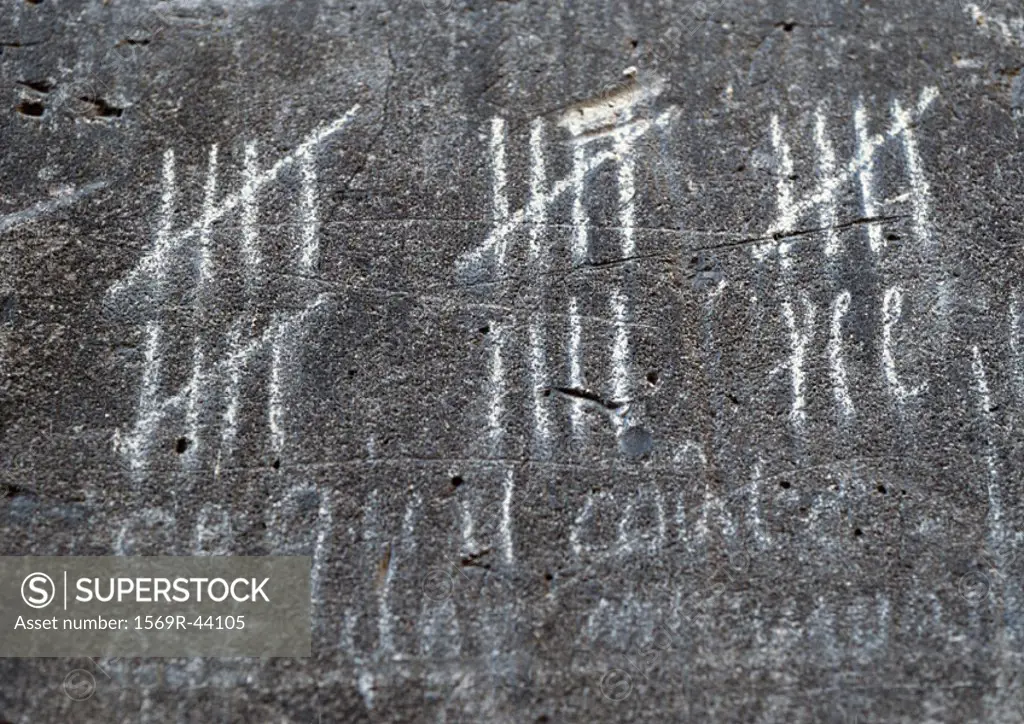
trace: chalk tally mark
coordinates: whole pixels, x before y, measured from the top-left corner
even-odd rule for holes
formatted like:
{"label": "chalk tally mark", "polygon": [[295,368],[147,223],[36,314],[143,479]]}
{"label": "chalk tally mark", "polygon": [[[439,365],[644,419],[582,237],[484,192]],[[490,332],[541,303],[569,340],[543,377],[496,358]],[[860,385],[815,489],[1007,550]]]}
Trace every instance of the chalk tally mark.
{"label": "chalk tally mark", "polygon": [[990,540],[997,555],[1002,553],[1006,538],[1003,522],[1002,495],[1000,481],[998,455],[994,437],[996,425],[994,412],[997,408],[993,403],[992,396],[982,352],[978,345],[973,345],[971,349],[971,367],[978,414],[983,424],[987,439],[985,459],[988,473],[987,495],[989,506],[987,518]]}
{"label": "chalk tally mark", "polygon": [[[908,110],[898,99],[890,104],[890,124],[884,132],[874,132],[864,100],[855,101],[852,113],[854,149],[846,163],[840,163],[827,128],[828,107],[821,102],[813,113],[814,186],[799,193],[796,187],[797,171],[789,137],[778,115],[771,116],[768,135],[775,158],[775,215],[763,237],[767,240],[752,247],[753,258],[760,262],[776,259],[783,274],[781,312],[790,345],[789,359],[774,370],[789,369],[792,402],[789,418],[796,432],[803,432],[807,418],[805,363],[814,334],[815,306],[804,292],[796,300],[791,290],[796,239],[819,239],[823,256],[830,265],[846,252],[840,230],[859,225],[866,229],[866,246],[875,262],[884,257],[888,242],[882,228],[898,204],[905,209],[917,247],[926,253],[935,247],[932,219],[932,196],[923,168],[915,131],[918,122],[937,97],[935,88],[925,88],[914,107]],[[843,323],[851,308],[851,292],[842,289],[831,303],[830,326],[826,351],[833,397],[840,422],[848,420],[856,414],[847,367],[844,360]],[[881,295],[881,371],[891,397],[900,404],[926,390],[926,384],[907,389],[897,370],[896,329],[902,316],[903,290],[891,286]],[[845,225],[838,220],[841,197],[849,186],[859,198],[860,218]],[[877,179],[884,173],[886,179],[902,179],[901,195],[886,199],[879,198]],[[878,167],[889,155],[882,151],[898,141],[904,159],[896,173]]]}
{"label": "chalk tally mark", "polygon": [[[646,85],[633,81],[612,95],[572,107],[553,124],[568,135],[570,161],[568,173],[555,181],[549,178],[546,145],[550,124],[542,117],[530,123],[529,144],[528,198],[522,207],[513,210],[509,201],[508,128],[503,117],[490,120],[488,149],[491,163],[492,229],[481,245],[460,257],[457,273],[470,283],[485,281],[501,284],[526,271],[536,292],[543,298],[544,273],[552,264],[550,244],[545,244],[545,228],[556,205],[568,198],[571,229],[568,254],[572,267],[584,266],[590,258],[590,221],[586,203],[590,182],[596,171],[607,165],[614,166],[618,192],[619,251],[623,260],[635,256],[635,148],[638,140],[656,128],[666,127],[676,115],[674,107],[655,115],[639,113],[663,91],[660,80]],[[556,430],[549,407],[552,403],[550,375],[562,380],[564,387],[584,391],[583,368],[584,331],[577,298],[571,298],[563,315],[568,323],[556,331],[567,333],[565,365],[562,372],[549,362],[549,346],[560,338],[540,314],[529,315],[524,341],[517,338],[515,320],[492,320],[487,426],[491,455],[500,456],[504,431],[506,370],[513,368],[507,357],[523,348],[532,387],[533,451],[542,460],[552,455],[551,439]],[[617,434],[624,426],[622,415],[631,394],[630,373],[632,304],[628,293],[618,283],[609,293],[610,336],[608,397],[621,412],[611,416]],[[569,422],[573,439],[585,439],[584,400],[570,399]],[[511,242],[525,231],[526,252],[517,256]]]}
{"label": "chalk tally mark", "polygon": [[791,147],[779,117],[773,114],[770,124],[770,141],[775,158],[776,178],[776,215],[764,234],[771,239],[752,248],[755,259],[761,261],[775,255],[784,269],[791,265],[792,235],[807,233],[799,227],[807,218],[809,230],[822,232],[824,239],[823,251],[828,258],[843,252],[837,232],[837,214],[842,190],[853,181],[860,198],[861,216],[867,230],[869,249],[876,255],[882,254],[887,244],[882,231],[880,213],[888,211],[889,203],[877,197],[877,165],[885,148],[893,141],[901,142],[904,159],[903,170],[908,192],[899,199],[909,199],[913,233],[919,244],[926,248],[933,244],[930,189],[923,170],[917,143],[915,126],[939,94],[935,88],[926,88],[913,108],[907,109],[897,100],[891,104],[889,127],[883,132],[871,133],[867,110],[862,99],[858,100],[853,110],[854,154],[845,164],[839,164],[826,125],[827,107],[820,103],[814,114],[814,146],[816,155],[815,186],[806,193],[798,194],[795,185],[796,172]]}
{"label": "chalk tally mark", "polygon": [[[270,449],[279,456],[287,437],[286,395],[295,351],[309,322],[326,309],[330,299],[324,293],[271,313],[269,323],[259,323],[257,288],[268,273],[261,243],[259,203],[288,169],[295,168],[299,179],[296,204],[298,242],[287,262],[300,274],[309,274],[319,259],[317,152],[321,145],[344,129],[358,113],[358,104],[341,117],[309,134],[295,149],[261,170],[258,144],[251,142],[244,144],[239,190],[220,194],[221,153],[216,143],[209,148],[201,209],[191,221],[180,208],[180,181],[175,150],[167,149],[162,157],[161,192],[153,243],[133,268],[106,293],[114,305],[145,303],[143,366],[135,419],[128,432],[118,431],[114,442],[135,472],[143,471],[162,425],[179,419],[186,433],[178,442],[183,463],[195,467],[204,454],[218,465],[233,454],[242,412],[243,383],[262,367],[266,402],[265,419]],[[170,319],[171,299],[191,299],[195,333],[188,338],[190,375],[176,390],[169,379],[174,360],[182,355],[182,342]],[[241,264],[217,263],[213,241],[213,224],[229,217],[236,218],[240,231],[235,248]],[[224,329],[216,330],[208,320],[215,315],[222,317],[220,278],[232,276],[240,265],[244,279],[242,297]]]}

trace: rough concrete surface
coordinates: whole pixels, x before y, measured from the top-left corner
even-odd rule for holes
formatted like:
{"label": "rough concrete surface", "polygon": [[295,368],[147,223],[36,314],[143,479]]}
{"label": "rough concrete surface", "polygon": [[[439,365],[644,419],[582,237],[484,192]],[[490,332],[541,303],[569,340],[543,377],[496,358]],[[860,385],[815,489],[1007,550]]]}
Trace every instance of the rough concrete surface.
{"label": "rough concrete surface", "polygon": [[0,719],[12,722],[1024,722],[1024,509],[1021,498],[1024,307],[1021,237],[1024,6],[1004,0],[770,2],[341,0],[1,0],[0,5],[0,485],[0,555],[304,554],[313,556],[311,659],[6,659],[0,662]]}

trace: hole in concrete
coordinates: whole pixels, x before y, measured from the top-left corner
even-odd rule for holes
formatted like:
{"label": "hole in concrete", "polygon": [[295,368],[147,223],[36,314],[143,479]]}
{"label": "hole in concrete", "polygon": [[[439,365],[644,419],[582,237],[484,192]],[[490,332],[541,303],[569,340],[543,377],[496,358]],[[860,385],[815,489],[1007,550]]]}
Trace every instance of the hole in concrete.
{"label": "hole in concrete", "polygon": [[110,118],[120,118],[123,114],[123,109],[112,105],[102,98],[85,96],[79,98],[79,100],[92,106],[91,114],[97,117]]}
{"label": "hole in concrete", "polygon": [[175,445],[175,449],[176,453],[181,454],[185,453],[190,445],[190,441],[184,436],[177,439]]}
{"label": "hole in concrete", "polygon": [[22,496],[27,496],[34,497],[37,495],[33,490],[17,485],[8,483],[6,484],[0,484],[0,500],[6,497],[11,498]]}
{"label": "hole in concrete", "polygon": [[21,102],[17,105],[16,109],[20,114],[32,117],[40,117],[44,114],[45,108],[44,104],[40,102],[26,100]]}
{"label": "hole in concrete", "polygon": [[43,79],[37,80],[18,81],[18,84],[31,89],[37,92],[45,94],[50,92],[55,85],[48,80]]}

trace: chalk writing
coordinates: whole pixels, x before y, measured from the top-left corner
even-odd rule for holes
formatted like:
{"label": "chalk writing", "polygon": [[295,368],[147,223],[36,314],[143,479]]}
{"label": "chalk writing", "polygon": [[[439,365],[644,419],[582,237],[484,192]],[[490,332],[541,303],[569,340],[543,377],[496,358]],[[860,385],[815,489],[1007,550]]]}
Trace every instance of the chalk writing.
{"label": "chalk writing", "polygon": [[[923,90],[915,107],[908,111],[897,99],[891,103],[891,122],[885,133],[873,133],[864,100],[856,101],[852,121],[855,143],[852,157],[844,164],[839,164],[826,126],[827,106],[822,102],[813,113],[813,145],[816,157],[815,185],[800,196],[793,181],[798,177],[790,143],[778,115],[771,116],[769,140],[775,156],[776,215],[765,233],[767,240],[752,247],[753,258],[760,263],[776,258],[783,275],[780,279],[780,316],[788,337],[789,358],[773,371],[789,370],[791,394],[790,420],[796,432],[804,432],[807,420],[807,358],[814,340],[818,308],[806,292],[792,292],[794,247],[798,240],[820,238],[825,261],[833,261],[845,251],[840,230],[854,225],[866,228],[867,246],[877,264],[885,257],[888,242],[882,228],[900,206],[905,206],[915,242],[925,251],[935,246],[931,217],[931,193],[922,165],[914,127],[938,95],[934,87]],[[904,290],[896,284],[885,289],[881,296],[880,345],[881,372],[893,402],[901,404],[927,390],[926,381],[909,387],[900,374],[897,350],[904,303]],[[843,325],[852,305],[851,291],[843,289],[831,300],[826,350],[832,394],[840,420],[848,420],[856,414],[856,405],[850,390],[849,372],[844,358]],[[905,193],[890,199],[879,199],[877,189],[878,164],[883,150],[898,140],[904,160],[898,169],[905,181]],[[852,223],[841,223],[837,219],[841,192],[851,184],[859,198],[861,217]],[[809,228],[800,228],[807,216],[812,216]],[[896,173],[887,173],[886,178],[900,178]]]}
{"label": "chalk writing", "polygon": [[[114,442],[136,472],[144,471],[162,424],[177,421],[186,429],[177,446],[185,465],[197,466],[205,450],[219,464],[232,455],[240,423],[243,378],[261,367],[266,370],[266,427],[272,453],[279,456],[287,437],[284,398],[296,345],[307,324],[328,307],[329,297],[321,294],[289,311],[275,311],[261,332],[256,308],[260,283],[266,272],[260,241],[259,201],[292,166],[299,171],[298,215],[299,241],[291,262],[297,272],[308,272],[318,261],[318,242],[316,149],[350,123],[359,108],[355,106],[340,118],[308,135],[295,150],[260,171],[257,145],[251,141],[244,146],[241,188],[230,194],[219,195],[220,153],[217,145],[210,146],[201,213],[192,221],[181,222],[180,189],[175,151],[168,149],[163,156],[160,202],[154,242],[132,270],[108,290],[108,297],[117,304],[142,304],[145,319],[142,375],[135,422],[127,432],[118,434]],[[236,213],[242,230],[237,250],[242,262],[244,304],[227,323],[226,341],[222,332],[207,329],[217,312],[216,284],[234,273],[231,263],[218,264],[213,242],[214,224]],[[168,318],[177,299],[193,299],[190,376],[175,390],[168,371],[182,337]]]}
{"label": "chalk writing", "polygon": [[[474,280],[486,275],[498,283],[506,282],[512,274],[510,244],[518,231],[525,230],[527,241],[525,269],[540,282],[552,262],[544,234],[555,205],[567,196],[571,202],[570,220],[572,229],[569,256],[574,269],[589,263],[591,224],[586,203],[588,185],[595,172],[609,163],[615,167],[619,204],[618,211],[619,251],[622,261],[635,255],[636,190],[635,186],[636,142],[654,129],[668,126],[676,112],[671,108],[649,118],[639,112],[653,102],[663,89],[659,82],[644,85],[633,81],[607,97],[575,106],[560,116],[555,124],[570,136],[571,168],[565,177],[549,181],[545,139],[548,123],[539,117],[530,124],[529,151],[530,160],[528,200],[517,210],[510,209],[506,163],[507,123],[500,117],[490,122],[489,154],[491,163],[493,228],[483,243],[460,259],[459,270]],[[532,315],[527,322],[528,367],[534,392],[531,398],[535,455],[544,459],[551,454],[552,420],[547,406],[552,404],[550,375],[558,380],[560,374],[548,365],[549,336],[539,315]],[[608,394],[619,413],[610,417],[618,433],[623,430],[623,416],[630,398],[631,304],[628,293],[618,286],[609,294],[609,310],[612,327]],[[514,320],[492,322],[488,425],[491,454],[499,455],[504,426],[507,356],[518,350]],[[583,331],[577,298],[568,303],[568,368],[564,373],[565,386],[579,392],[585,389],[582,371]],[[573,436],[578,439],[586,436],[582,399],[571,399],[570,422]]]}

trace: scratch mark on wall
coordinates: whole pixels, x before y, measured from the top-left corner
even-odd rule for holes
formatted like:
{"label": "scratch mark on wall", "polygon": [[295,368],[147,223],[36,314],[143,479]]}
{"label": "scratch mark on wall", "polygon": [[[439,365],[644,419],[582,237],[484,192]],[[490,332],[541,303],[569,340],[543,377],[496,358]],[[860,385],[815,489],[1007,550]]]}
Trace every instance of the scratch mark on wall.
{"label": "scratch mark on wall", "polygon": [[301,211],[300,215],[301,243],[301,251],[300,264],[307,272],[312,272],[316,268],[319,256],[319,213],[316,157],[312,148],[304,148],[298,158],[301,177]]}
{"label": "scratch mark on wall", "polygon": [[914,233],[919,244],[926,249],[931,246],[933,241],[930,218],[931,198],[930,189],[924,174],[914,130],[915,116],[909,111],[905,110],[897,98],[893,100],[892,113],[895,123],[901,130],[906,167],[910,185],[911,203]]}
{"label": "scratch mark on wall", "polygon": [[[792,182],[794,171],[790,147],[783,137],[779,117],[773,114],[770,125],[772,146],[777,158],[778,164],[776,175],[778,216],[773,229],[777,226],[782,230],[794,230],[799,220],[797,210],[794,204]],[[788,256],[789,244],[784,242],[777,246],[781,262],[784,266],[789,264]]]}
{"label": "scratch mark on wall", "polygon": [[529,233],[530,239],[530,260],[534,263],[540,262],[541,267],[538,271],[542,274],[547,260],[541,257],[541,239],[547,212],[547,205],[543,203],[547,190],[547,179],[546,162],[544,154],[544,122],[542,118],[536,118],[531,122],[530,143],[530,182],[527,220],[530,225]]}
{"label": "scratch mark on wall", "polygon": [[[628,330],[626,326],[627,320],[626,297],[616,289],[612,294],[610,299],[612,315],[616,323],[611,353],[612,367],[612,399],[621,402],[630,400],[629,379],[629,366],[630,354]],[[613,417],[617,428],[621,431],[623,420],[621,414]]]}
{"label": "scratch mark on wall", "polygon": [[824,104],[819,104],[815,112],[814,138],[818,157],[819,176],[822,180],[824,197],[819,209],[819,224],[825,231],[826,242],[824,251],[827,256],[833,256],[838,252],[839,242],[837,230],[837,206],[835,177],[836,173],[836,158],[834,149],[827,133],[826,124],[827,114]]}
{"label": "scratch mark on wall", "polygon": [[[568,347],[569,357],[569,383],[572,388],[581,389],[585,386],[582,370],[582,329],[578,307],[577,299],[574,297],[570,299],[568,316],[569,320],[569,343]],[[570,411],[570,421],[573,438],[577,440],[582,440],[585,434],[584,426],[585,422],[583,404],[581,400],[572,400]]]}
{"label": "scratch mark on wall", "polygon": [[241,193],[242,252],[244,261],[247,267],[247,280],[258,275],[261,255],[258,245],[259,207],[257,197],[257,182],[259,177],[257,144],[253,141],[245,144],[244,155],[244,171],[243,175],[244,183]]}
{"label": "scratch mark on wall", "polygon": [[395,652],[394,633],[394,616],[391,610],[391,594],[396,571],[399,567],[401,560],[409,559],[416,549],[415,532],[415,524],[416,516],[422,504],[422,498],[418,493],[414,493],[407,504],[403,516],[399,541],[395,543],[391,541],[386,542],[386,563],[382,578],[377,588],[378,608],[378,653],[386,658]]}
{"label": "scratch mark on wall", "polygon": [[282,368],[283,364],[283,351],[287,341],[284,336],[286,327],[280,323],[280,319],[275,319],[273,327],[277,332],[271,336],[271,360],[268,384],[268,422],[270,434],[271,448],[275,455],[279,455],[283,449],[285,438]]}
{"label": "scratch mark on wall", "polygon": [[[197,292],[197,297],[201,297],[206,285],[213,279],[213,263],[211,245],[211,230],[216,211],[217,180],[218,168],[218,145],[212,143],[209,154],[207,177],[204,192],[202,219],[202,223],[199,233],[200,259],[200,275]],[[167,227],[166,232],[169,236],[172,210],[167,216]],[[174,186],[173,178],[170,180],[170,188]],[[165,188],[167,183],[165,179]]]}
{"label": "scratch mark on wall", "polygon": [[481,551],[481,547],[475,539],[475,523],[469,501],[464,499],[460,501],[461,515],[461,533],[462,543],[460,551],[463,554],[472,556],[477,554]]}
{"label": "scratch mark on wall", "polygon": [[57,210],[74,204],[88,196],[108,186],[107,182],[101,181],[91,183],[78,189],[72,188],[64,189],[57,193],[54,198],[39,202],[23,210],[0,216],[0,235],[17,227],[52,213]]}
{"label": "scratch mark on wall", "polygon": [[495,226],[505,223],[509,215],[509,206],[506,192],[507,184],[507,176],[505,152],[506,124],[503,118],[495,117],[491,123],[491,150],[493,177],[492,181],[493,208]]}
{"label": "scratch mark on wall", "polygon": [[1022,318],[1020,304],[1020,297],[1018,289],[1012,289],[1009,307],[1009,343],[1011,355],[1012,369],[1018,402],[1024,402],[1024,359],[1021,348],[1022,324]]}
{"label": "scratch mark on wall", "polygon": [[[870,135],[868,128],[867,112],[862,98],[857,101],[854,116],[854,122],[856,142],[856,159],[859,167],[858,178],[860,186],[862,217],[867,218],[875,218],[877,213],[874,185],[874,160],[876,152],[883,142],[882,137]],[[868,230],[869,246],[872,252],[878,253],[883,245],[882,229],[878,224],[870,224]]]}
{"label": "scratch mark on wall", "polygon": [[593,494],[588,492],[583,505],[576,517],[573,524],[570,528],[569,540],[574,553],[578,557],[582,556],[583,548],[580,538],[584,524],[588,522],[592,517],[593,499]]}
{"label": "scratch mark on wall", "polygon": [[762,487],[762,464],[761,460],[754,461],[750,491],[750,498],[749,507],[750,523],[755,541],[759,549],[765,550],[769,547],[771,540],[767,528],[762,521],[760,511],[760,499]]}

